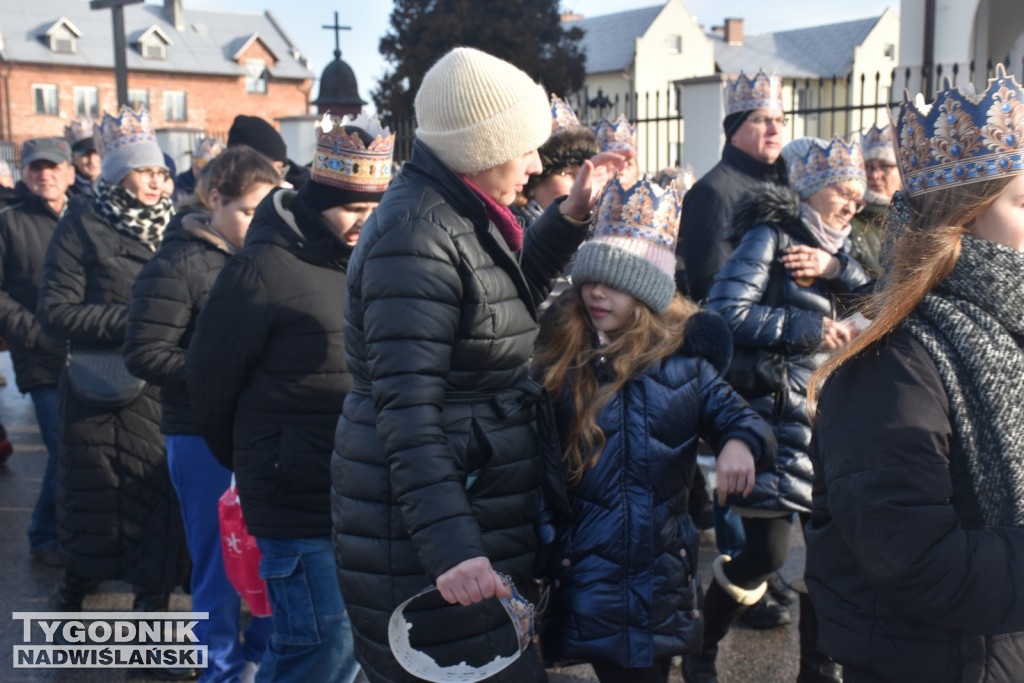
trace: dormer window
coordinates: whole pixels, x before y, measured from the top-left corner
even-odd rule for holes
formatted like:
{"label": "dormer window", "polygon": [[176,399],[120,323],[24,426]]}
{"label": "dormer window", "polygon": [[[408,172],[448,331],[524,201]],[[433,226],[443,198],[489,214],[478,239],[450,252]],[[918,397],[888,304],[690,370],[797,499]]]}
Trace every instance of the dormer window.
{"label": "dormer window", "polygon": [[251,59],[245,61],[246,77],[245,81],[247,93],[262,94],[266,94],[267,88],[268,73],[266,63],[262,60]]}
{"label": "dormer window", "polygon": [[82,33],[66,18],[62,17],[45,31],[41,38],[47,41],[51,52],[69,54],[73,54],[77,52],[77,39],[81,37]]}
{"label": "dormer window", "polygon": [[145,31],[134,41],[138,48],[142,57],[148,60],[164,60],[167,56],[167,46],[173,44],[170,39],[159,27],[152,26]]}

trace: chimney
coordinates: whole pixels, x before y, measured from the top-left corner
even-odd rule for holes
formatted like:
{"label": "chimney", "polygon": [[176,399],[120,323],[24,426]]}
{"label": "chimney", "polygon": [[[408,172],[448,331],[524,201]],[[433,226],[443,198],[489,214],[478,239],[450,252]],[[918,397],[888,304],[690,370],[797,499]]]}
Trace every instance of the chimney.
{"label": "chimney", "polygon": [[169,22],[172,23],[177,31],[183,31],[185,28],[184,14],[182,4],[182,0],[164,0],[164,12]]}
{"label": "chimney", "polygon": [[743,45],[743,18],[725,18],[724,39],[727,44],[732,45]]}
{"label": "chimney", "polygon": [[584,15],[570,11],[566,12],[562,12],[559,17],[560,23],[564,23],[581,20],[584,18]]}

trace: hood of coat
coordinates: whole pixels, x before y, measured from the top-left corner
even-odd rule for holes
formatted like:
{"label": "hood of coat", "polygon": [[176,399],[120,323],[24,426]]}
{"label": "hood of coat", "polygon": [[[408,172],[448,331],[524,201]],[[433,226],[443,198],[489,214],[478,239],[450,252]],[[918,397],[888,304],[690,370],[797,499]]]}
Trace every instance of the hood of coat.
{"label": "hood of coat", "polygon": [[275,187],[258,205],[245,239],[245,246],[267,243],[277,245],[293,253],[299,258],[314,265],[345,270],[353,249],[332,234],[323,218],[314,212],[301,213],[292,208],[299,191]]}
{"label": "hood of coat", "polygon": [[731,240],[735,245],[747,231],[762,225],[775,226],[783,230],[796,240],[811,244],[818,244],[801,218],[801,201],[798,194],[789,187],[766,183],[760,183],[746,197],[737,204],[732,215],[732,229]]}

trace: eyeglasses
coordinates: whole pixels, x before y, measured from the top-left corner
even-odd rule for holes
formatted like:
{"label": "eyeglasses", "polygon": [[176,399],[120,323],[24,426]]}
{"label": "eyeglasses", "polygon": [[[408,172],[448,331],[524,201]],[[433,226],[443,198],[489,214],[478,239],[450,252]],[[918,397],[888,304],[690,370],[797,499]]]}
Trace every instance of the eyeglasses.
{"label": "eyeglasses", "polygon": [[171,176],[168,170],[161,168],[137,168],[132,170],[143,183],[150,183],[155,179],[159,182],[163,183]]}
{"label": "eyeglasses", "polygon": [[858,213],[866,207],[867,202],[860,197],[853,194],[837,184],[829,183],[828,187],[834,191],[843,202],[854,202],[856,206],[856,212]]}
{"label": "eyeglasses", "polygon": [[769,122],[773,124],[777,127],[785,127],[788,123],[788,117],[782,116],[773,117],[761,115],[750,116],[745,120],[750,122],[754,125],[767,125]]}

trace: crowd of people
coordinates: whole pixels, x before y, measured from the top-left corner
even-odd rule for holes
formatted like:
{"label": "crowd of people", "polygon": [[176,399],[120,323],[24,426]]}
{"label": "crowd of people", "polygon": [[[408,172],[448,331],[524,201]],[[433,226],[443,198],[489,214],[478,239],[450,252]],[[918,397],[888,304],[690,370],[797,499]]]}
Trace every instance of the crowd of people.
{"label": "crowd of people", "polygon": [[[761,629],[785,624],[799,602],[799,683],[1014,681],[1024,669],[1024,289],[1024,88],[1000,68],[982,95],[947,88],[930,108],[906,102],[893,122],[844,137],[783,139],[787,126],[778,74],[739,75],[725,83],[722,160],[699,180],[679,169],[648,178],[638,167],[636,132],[625,117],[586,128],[567,105],[513,65],[475,48],[455,48],[430,67],[415,97],[417,125],[411,158],[395,173],[394,135],[375,118],[322,116],[310,166],[296,165],[273,126],[257,116],[238,115],[226,141],[198,138],[189,169],[175,176],[145,108],[74,121],[64,135],[24,142],[18,184],[0,191],[0,331],[11,353],[18,390],[31,396],[48,459],[27,539],[33,560],[63,570],[49,603],[53,611],[76,613],[103,580],[131,583],[135,611],[162,611],[178,586],[189,590],[208,666],[155,669],[155,677],[209,681],[400,681],[443,680],[546,681],[548,666],[588,662],[602,683],[666,683],[679,656],[686,683],[715,683],[719,645],[737,618]],[[269,616],[248,616],[226,570],[217,505],[227,489],[236,487],[271,609]],[[779,576],[796,523],[807,541],[806,576],[790,585]],[[698,576],[699,530],[713,526],[719,552],[707,581]],[[707,483],[697,465],[699,453],[715,457]]]}

